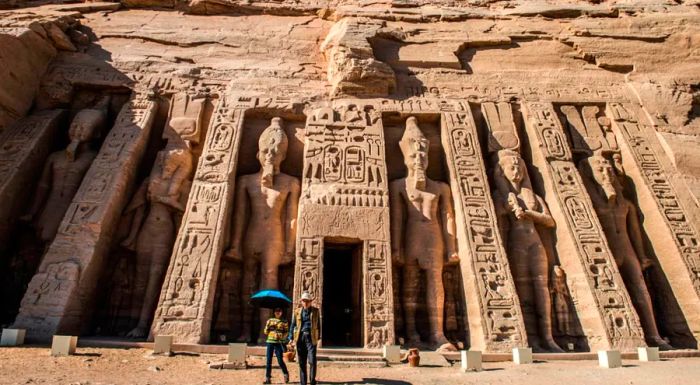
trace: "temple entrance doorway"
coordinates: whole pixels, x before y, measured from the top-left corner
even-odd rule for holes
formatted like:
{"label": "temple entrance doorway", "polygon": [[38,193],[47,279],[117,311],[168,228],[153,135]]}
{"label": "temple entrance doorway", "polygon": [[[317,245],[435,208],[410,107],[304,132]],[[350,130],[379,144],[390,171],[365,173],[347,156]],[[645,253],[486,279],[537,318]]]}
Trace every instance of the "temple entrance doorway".
{"label": "temple entrance doorway", "polygon": [[362,243],[326,243],[324,251],[323,268],[322,338],[323,346],[362,346],[362,260]]}

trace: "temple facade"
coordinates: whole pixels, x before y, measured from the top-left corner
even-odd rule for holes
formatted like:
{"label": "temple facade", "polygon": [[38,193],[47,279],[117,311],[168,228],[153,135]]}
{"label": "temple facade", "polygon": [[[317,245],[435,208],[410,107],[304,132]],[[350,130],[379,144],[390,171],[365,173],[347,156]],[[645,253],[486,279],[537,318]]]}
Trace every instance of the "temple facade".
{"label": "temple facade", "polygon": [[669,349],[696,349],[700,332],[700,60],[700,9],[690,4],[624,6],[607,2],[535,5],[519,2],[467,5],[397,1],[378,6],[300,2],[190,2],[153,10],[147,1],[42,6],[1,11],[0,49],[17,49],[15,57],[0,56],[0,64],[12,71],[0,85],[0,288],[3,299],[0,324],[27,329],[27,339],[47,342],[55,333],[139,340],[171,334],[177,343],[259,342],[266,312],[250,305],[249,297],[259,289],[279,289],[297,303],[303,291],[311,294],[322,315],[322,345],[376,348],[392,344],[444,351],[463,349],[502,352],[527,345],[541,352],[632,350],[646,345]]}

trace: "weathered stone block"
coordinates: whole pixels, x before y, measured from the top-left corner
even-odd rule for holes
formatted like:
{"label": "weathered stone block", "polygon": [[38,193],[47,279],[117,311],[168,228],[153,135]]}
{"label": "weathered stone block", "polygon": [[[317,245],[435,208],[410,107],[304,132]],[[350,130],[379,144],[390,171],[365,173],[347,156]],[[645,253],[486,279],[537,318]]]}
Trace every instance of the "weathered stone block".
{"label": "weathered stone block", "polygon": [[532,348],[514,348],[512,351],[513,358],[513,362],[518,365],[523,364],[529,364],[533,362],[532,353]]}
{"label": "weathered stone block", "polygon": [[639,347],[638,350],[638,359],[641,361],[659,361],[660,359],[659,352],[659,348],[657,347]]}
{"label": "weathered stone block", "polygon": [[158,354],[171,355],[172,353],[173,336],[154,336],[154,343],[153,354]]}
{"label": "weathered stone block", "polygon": [[26,332],[26,329],[3,329],[1,338],[0,342],[0,346],[16,346],[23,345]]}
{"label": "weathered stone block", "polygon": [[77,346],[78,336],[72,336],[54,335],[52,340],[51,355],[56,357],[59,356],[66,356],[74,354],[76,350]]}
{"label": "weathered stone block", "polygon": [[606,368],[616,368],[621,367],[621,355],[620,351],[613,350],[609,350],[605,351],[601,349],[598,353],[599,366]]}
{"label": "weathered stone block", "polygon": [[245,366],[246,358],[246,343],[230,343],[228,351],[228,362],[233,364]]}
{"label": "weathered stone block", "polygon": [[482,351],[467,351],[463,350],[461,353],[461,369],[463,372],[472,371],[482,371]]}
{"label": "weathered stone block", "polygon": [[400,345],[385,345],[383,348],[383,357],[387,363],[391,364],[395,364],[401,361]]}

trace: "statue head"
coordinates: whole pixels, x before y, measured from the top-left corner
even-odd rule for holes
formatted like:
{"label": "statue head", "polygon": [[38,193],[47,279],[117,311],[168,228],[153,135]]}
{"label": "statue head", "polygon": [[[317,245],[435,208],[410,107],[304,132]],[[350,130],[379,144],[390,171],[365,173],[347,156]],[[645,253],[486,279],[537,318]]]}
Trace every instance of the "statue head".
{"label": "statue head", "polygon": [[103,110],[91,109],[83,109],[77,113],[72,122],[69,129],[69,137],[71,142],[66,150],[67,155],[72,161],[80,144],[88,142],[98,136],[99,130],[105,122],[106,118],[106,114]]}
{"label": "statue head", "polygon": [[527,171],[525,163],[518,152],[512,150],[504,149],[497,152],[497,166],[495,171],[497,177],[502,177],[508,180],[515,189],[519,189],[523,181],[527,179]]}
{"label": "statue head", "polygon": [[614,170],[610,162],[603,156],[599,154],[595,154],[582,160],[579,164],[581,170],[591,181],[596,183],[604,195],[609,200],[611,200],[618,196],[617,179]]}
{"label": "statue head", "polygon": [[403,135],[399,143],[400,148],[404,158],[404,162],[408,170],[408,175],[415,180],[415,187],[419,189],[425,188],[426,178],[426,172],[428,164],[428,156],[429,142],[419,128],[415,117],[409,117],[406,121],[406,127]]}
{"label": "statue head", "polygon": [[258,142],[259,148],[257,156],[262,168],[261,184],[268,187],[272,186],[274,175],[279,174],[281,162],[285,159],[288,146],[288,140],[286,134],[281,126],[282,118],[276,117],[271,120],[270,125],[266,128],[260,136]]}

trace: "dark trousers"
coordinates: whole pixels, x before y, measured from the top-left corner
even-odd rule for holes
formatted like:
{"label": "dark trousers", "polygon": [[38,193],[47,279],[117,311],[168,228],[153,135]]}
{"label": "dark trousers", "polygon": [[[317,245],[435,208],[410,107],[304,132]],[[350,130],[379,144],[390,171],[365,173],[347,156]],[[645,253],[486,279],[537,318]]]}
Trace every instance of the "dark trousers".
{"label": "dark trousers", "polygon": [[[307,385],[307,378],[310,383],[310,385],[316,385],[316,345],[312,344],[312,339],[309,333],[302,333],[302,334],[297,342],[297,346],[298,360],[300,368],[300,385]],[[309,365],[309,376],[307,377],[307,361]]]}
{"label": "dark trousers", "polygon": [[266,373],[265,377],[270,379],[271,375],[272,364],[273,352],[276,357],[278,364],[284,374],[289,374],[285,363],[283,359],[283,354],[284,348],[282,343],[267,343],[266,358]]}

